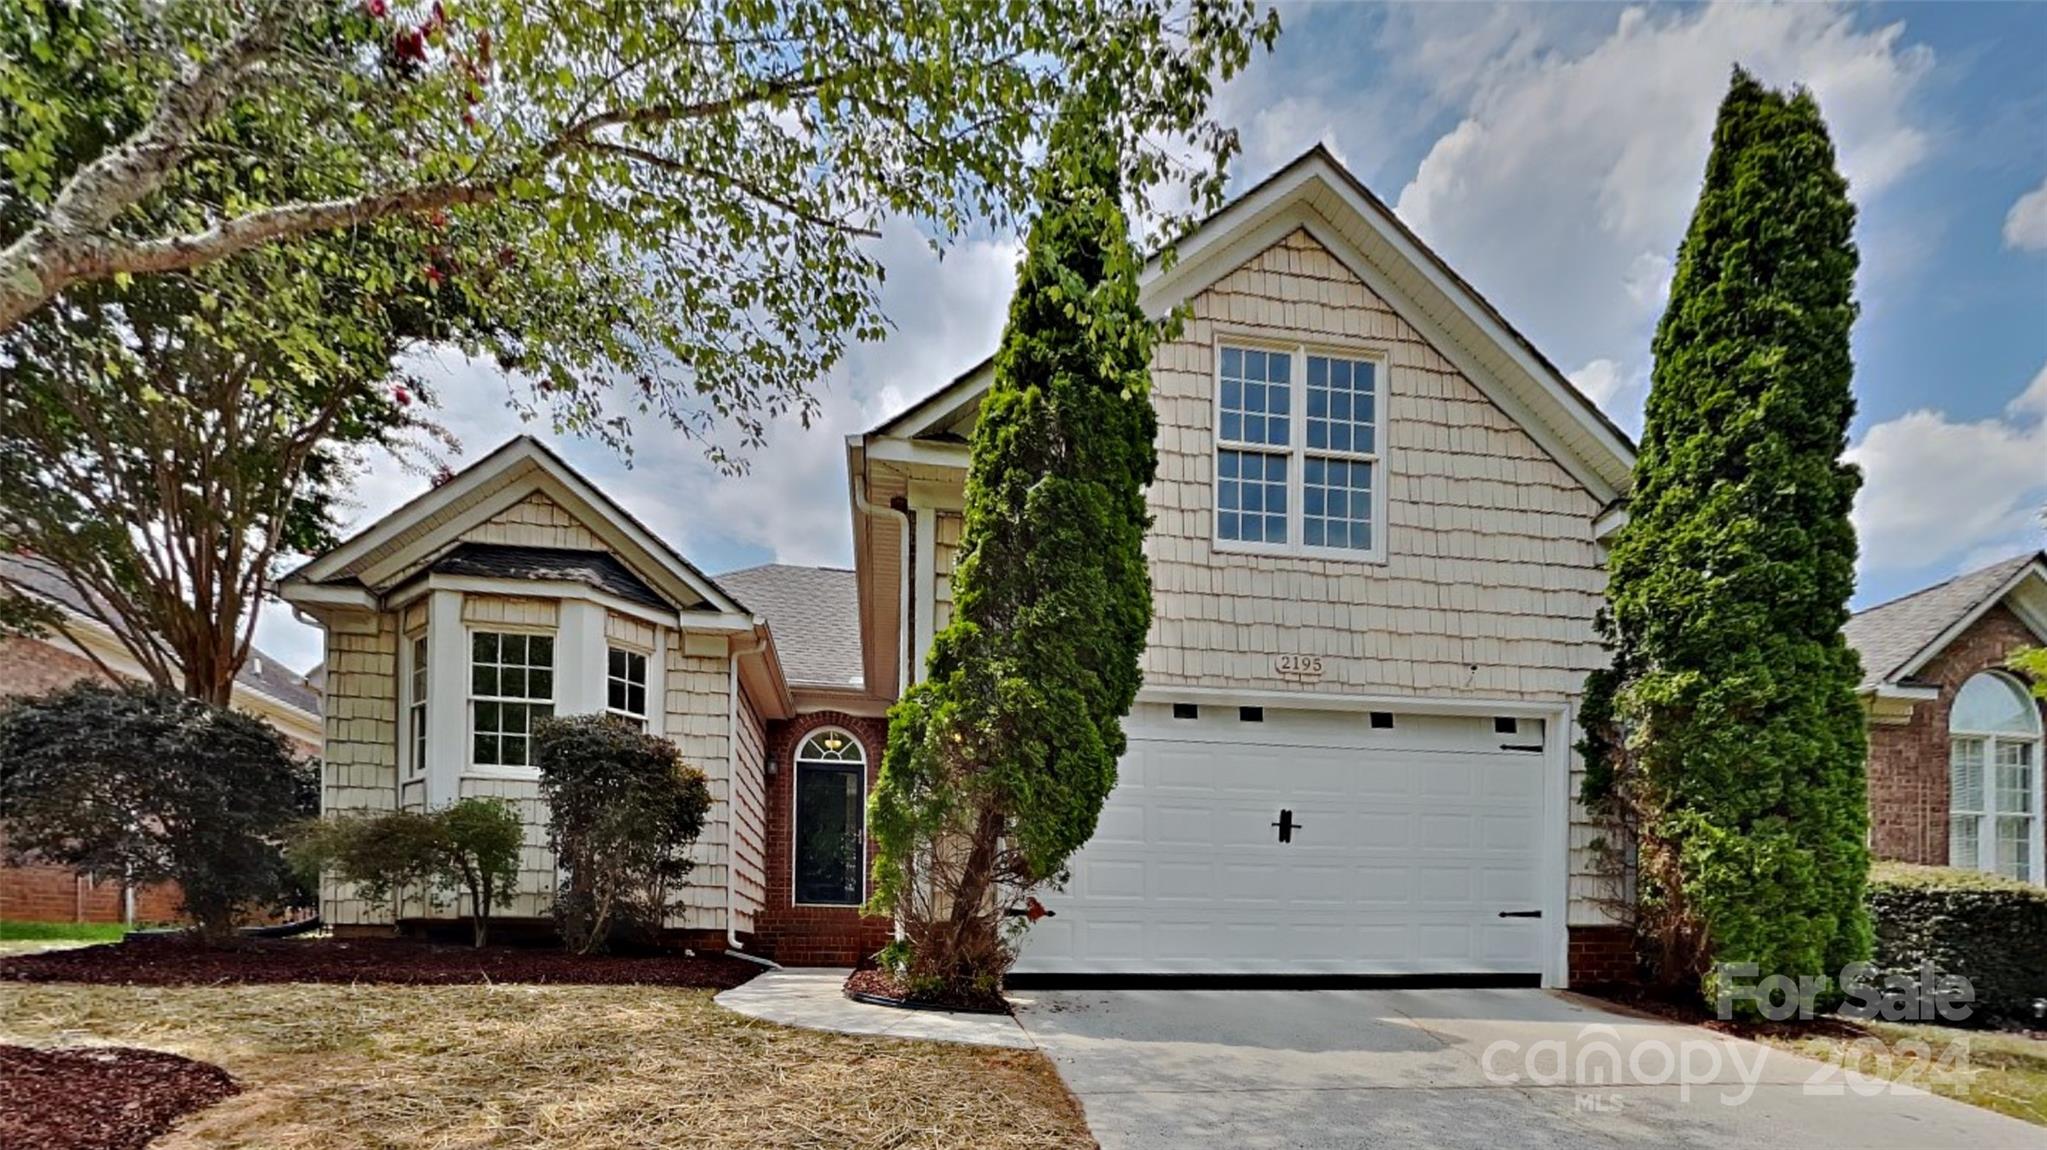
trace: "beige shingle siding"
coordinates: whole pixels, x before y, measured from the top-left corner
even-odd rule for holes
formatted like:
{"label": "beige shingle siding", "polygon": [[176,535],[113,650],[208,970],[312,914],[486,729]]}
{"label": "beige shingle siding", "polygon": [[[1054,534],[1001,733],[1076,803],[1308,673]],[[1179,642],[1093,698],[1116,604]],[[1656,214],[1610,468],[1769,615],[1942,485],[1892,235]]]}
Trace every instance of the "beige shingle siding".
{"label": "beige shingle siding", "polygon": [[[1159,479],[1151,491],[1155,624],[1145,666],[1149,684],[1255,688],[1280,686],[1270,667],[1275,652],[1322,654],[1326,674],[1305,689],[1334,693],[1461,695],[1555,700],[1572,696],[1601,655],[1590,626],[1604,578],[1589,524],[1600,508],[1595,497],[1305,232],[1296,232],[1197,296],[1182,338],[1159,349],[1153,375],[1161,426]],[[1379,349],[1391,359],[1382,403],[1388,514],[1386,564],[1236,554],[1212,548],[1214,350],[1229,334]]]}
{"label": "beige shingle siding", "polygon": [[558,605],[555,600],[506,596],[472,595],[463,597],[462,617],[465,624],[484,627],[495,626],[552,630],[558,626]]}
{"label": "beige shingle siding", "polygon": [[[325,741],[323,750],[322,809],[326,814],[363,814],[393,810],[397,801],[396,728],[397,616],[389,613],[336,614],[327,635]],[[351,886],[329,883],[323,889],[322,912],[329,923],[358,924],[389,923],[389,913],[357,897]]]}
{"label": "beige shingle siding", "polygon": [[766,861],[766,816],[765,743],[763,722],[744,691],[741,692],[732,809],[736,880],[734,890],[734,928],[748,933],[755,928],[755,916],[765,903]]}
{"label": "beige shingle siding", "polygon": [[[1155,618],[1144,666],[1148,685],[1297,690],[1341,694],[1487,697],[1546,702],[1576,700],[1585,674],[1605,660],[1591,624],[1604,587],[1603,560],[1590,531],[1600,502],[1389,307],[1305,231],[1297,231],[1196,296],[1181,338],[1157,349],[1153,377],[1160,426],[1160,474],[1151,491]],[[1386,562],[1381,564],[1229,553],[1212,547],[1214,354],[1230,335],[1380,351],[1389,358],[1380,407],[1387,493]],[[1571,921],[1604,922],[1589,841],[1598,834],[1574,802],[1571,848]],[[1326,672],[1317,683],[1291,684],[1272,673],[1273,656],[1284,651],[1322,655]]]}
{"label": "beige shingle siding", "polygon": [[668,920],[671,927],[698,929],[724,929],[726,870],[733,836],[731,811],[734,787],[728,758],[730,743],[728,732],[729,656],[723,653],[724,639],[711,636],[687,635],[669,648],[665,688],[666,735],[679,746],[683,760],[706,774],[713,803],[703,833],[692,854],[696,861],[687,889],[680,894],[681,909]]}
{"label": "beige shingle siding", "polygon": [[606,637],[609,642],[650,652],[654,646],[656,629],[653,624],[614,612],[606,612]]}
{"label": "beige shingle siding", "polygon": [[[509,803],[518,814],[525,830],[515,897],[508,907],[501,908],[495,913],[515,917],[546,917],[551,915],[557,875],[555,858],[548,845],[548,831],[544,804],[540,801],[538,780],[514,778],[464,776],[459,783],[462,798],[495,798]],[[441,914],[455,913],[454,906],[441,908]],[[464,897],[459,913],[467,913],[469,908]]]}
{"label": "beige shingle siding", "polygon": [[937,511],[934,517],[934,540],[933,555],[935,575],[934,597],[933,601],[934,631],[942,630],[951,622],[953,599],[951,576],[957,562],[963,529],[963,517],[959,512]]}
{"label": "beige shingle siding", "polygon": [[484,543],[580,550],[605,550],[603,543],[572,515],[545,495],[537,492],[462,534],[461,541]]}

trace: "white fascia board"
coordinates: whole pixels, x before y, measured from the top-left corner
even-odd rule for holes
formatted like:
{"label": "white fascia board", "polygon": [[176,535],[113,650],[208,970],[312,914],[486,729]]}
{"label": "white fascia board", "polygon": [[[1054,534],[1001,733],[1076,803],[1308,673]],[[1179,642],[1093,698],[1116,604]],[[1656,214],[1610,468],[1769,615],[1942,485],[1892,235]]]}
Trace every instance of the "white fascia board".
{"label": "white fascia board", "polygon": [[520,464],[538,459],[541,454],[536,440],[522,435],[510,440],[446,482],[421,494],[324,554],[313,559],[285,577],[281,584],[316,583],[330,578],[413,523],[436,514],[504,475]]}
{"label": "white fascia board", "polygon": [[318,584],[299,582],[279,584],[277,591],[281,599],[298,607],[313,608],[342,608],[362,610],[376,610],[378,602],[377,597],[364,588],[358,586]]}
{"label": "white fascia board", "polygon": [[1376,710],[1403,713],[1462,715],[1480,714],[1551,719],[1563,717],[1568,709],[1567,701],[1453,696],[1407,696],[1275,690],[1160,685],[1140,687],[1137,697],[1138,702],[1249,705],[1311,710],[1362,711]]}
{"label": "white fascia board", "polygon": [[893,436],[872,438],[866,445],[866,456],[869,461],[916,465],[966,470],[970,461],[970,449],[966,444],[936,443]]}

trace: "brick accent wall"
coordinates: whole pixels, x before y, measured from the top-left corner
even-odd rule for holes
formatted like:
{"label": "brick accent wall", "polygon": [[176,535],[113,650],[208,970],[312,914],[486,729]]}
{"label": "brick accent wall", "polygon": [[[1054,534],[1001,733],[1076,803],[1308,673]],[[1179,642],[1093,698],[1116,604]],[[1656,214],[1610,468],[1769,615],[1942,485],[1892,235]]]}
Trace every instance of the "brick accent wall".
{"label": "brick accent wall", "polygon": [[1949,759],[1948,717],[1956,693],[1966,680],[1984,670],[2001,669],[2013,649],[2037,644],[2036,636],[2002,603],[1989,610],[1925,666],[1914,679],[1938,687],[1938,699],[1915,705],[1909,722],[1869,724],[1868,784],[1874,853],[1879,858],[1931,865],[1948,863]]}
{"label": "brick accent wall", "polygon": [[1573,988],[1634,983],[1639,981],[1640,974],[1631,931],[1623,926],[1571,926],[1568,930],[1567,958],[1568,966],[1568,985]]}
{"label": "brick accent wall", "polygon": [[[793,906],[792,828],[794,817],[794,754],[806,736],[822,727],[837,727],[852,733],[866,749],[868,794],[875,785],[886,738],[886,720],[831,712],[816,712],[769,724],[767,750],[771,773],[767,780],[767,889],[750,950],[788,966],[855,966],[889,942],[893,927],[887,919],[863,917],[855,907]],[[871,839],[867,843],[867,864],[872,865],[875,849]]]}

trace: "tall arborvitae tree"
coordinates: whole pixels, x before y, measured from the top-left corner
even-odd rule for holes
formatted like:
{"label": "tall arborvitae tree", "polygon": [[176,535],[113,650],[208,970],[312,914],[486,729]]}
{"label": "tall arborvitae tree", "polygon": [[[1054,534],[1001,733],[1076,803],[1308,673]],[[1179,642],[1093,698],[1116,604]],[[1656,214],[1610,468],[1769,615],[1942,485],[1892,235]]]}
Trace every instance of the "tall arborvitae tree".
{"label": "tall arborvitae tree", "polygon": [[894,916],[905,930],[904,965],[915,986],[990,990],[1010,963],[1013,941],[1002,928],[1037,885],[1060,877],[1069,856],[1092,836],[1126,742],[1119,723],[1134,701],[1151,613],[1150,581],[1141,543],[1149,524],[1144,492],[1157,466],[1148,367],[1157,329],[1138,306],[1138,256],[1121,203],[1116,141],[1085,116],[1068,116],[1056,127],[1042,176],[1042,207],[1031,228],[991,387],[974,431],[953,621],[935,640],[927,679],[896,706],[870,825],[879,848],[871,910]]}
{"label": "tall arborvitae tree", "polygon": [[1626,526],[1612,550],[1604,626],[1614,664],[1591,681],[1585,706],[1587,797],[1634,836],[1640,926],[1652,965],[1670,985],[1696,981],[1713,994],[1717,963],[1756,963],[1762,974],[1833,976],[1872,946],[1862,895],[1868,866],[1864,728],[1855,696],[1859,660],[1840,635],[1854,581],[1856,539],[1848,516],[1861,476],[1841,458],[1851,415],[1854,213],[1821,112],[1809,92],[1777,93],[1738,68],[1719,113],[1705,179],[1655,340],[1652,386]]}

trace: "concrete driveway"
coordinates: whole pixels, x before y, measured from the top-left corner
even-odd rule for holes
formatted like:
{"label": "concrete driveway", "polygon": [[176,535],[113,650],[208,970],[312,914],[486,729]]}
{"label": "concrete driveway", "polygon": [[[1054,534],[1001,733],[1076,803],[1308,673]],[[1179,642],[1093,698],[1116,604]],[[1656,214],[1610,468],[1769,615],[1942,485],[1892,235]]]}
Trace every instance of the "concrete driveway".
{"label": "concrete driveway", "polygon": [[1019,1019],[1085,1106],[1088,1122],[1105,1150],[1188,1147],[1624,1147],[2047,1148],[2047,1131],[1994,1113],[1698,1029],[1617,1013],[1578,997],[1533,990],[1224,991],[1018,991]]}

